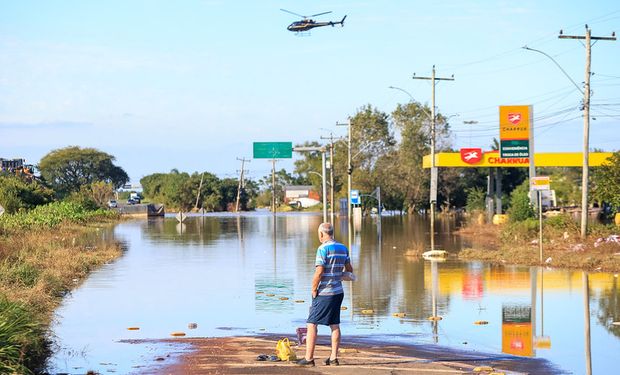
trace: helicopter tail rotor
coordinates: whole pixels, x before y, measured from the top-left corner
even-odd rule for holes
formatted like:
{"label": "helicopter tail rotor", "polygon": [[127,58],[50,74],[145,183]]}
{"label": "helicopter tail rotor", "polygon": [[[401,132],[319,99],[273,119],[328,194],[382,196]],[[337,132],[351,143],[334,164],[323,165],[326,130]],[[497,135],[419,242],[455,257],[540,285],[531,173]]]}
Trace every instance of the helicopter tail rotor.
{"label": "helicopter tail rotor", "polygon": [[344,26],[344,22],[347,16],[346,14],[339,23],[340,23],[343,28]]}

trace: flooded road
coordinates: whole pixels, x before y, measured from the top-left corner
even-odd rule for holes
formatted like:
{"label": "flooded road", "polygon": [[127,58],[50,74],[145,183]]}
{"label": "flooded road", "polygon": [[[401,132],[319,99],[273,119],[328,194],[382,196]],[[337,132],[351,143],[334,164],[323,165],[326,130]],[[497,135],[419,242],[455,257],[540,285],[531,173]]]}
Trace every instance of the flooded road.
{"label": "flooded road", "polygon": [[[125,222],[111,229],[116,239],[122,241],[127,249],[123,257],[95,272],[63,302],[52,330],[60,346],[49,365],[52,372],[83,373],[87,370],[123,373],[140,372],[140,367],[150,363],[166,349],[155,345],[135,345],[118,342],[122,340],[169,338],[171,332],[182,331],[189,337],[250,335],[270,333],[294,335],[295,328],[304,326],[311,298],[309,293],[316,248],[319,244],[315,233],[322,216],[313,214],[278,215],[274,235],[272,215],[253,213],[245,215],[212,215],[188,218],[183,227],[172,218]],[[461,262],[451,257],[443,263],[425,261],[417,254],[428,249],[428,223],[418,217],[383,217],[380,236],[374,218],[366,218],[352,239],[351,257],[358,281],[346,283],[342,317],[343,335],[369,336],[384,341],[441,345],[452,348],[548,359],[560,372],[583,374],[590,365],[593,373],[613,373],[620,348],[620,326],[611,324],[620,320],[620,295],[618,276],[608,274],[514,266],[495,266],[479,262]],[[436,247],[455,253],[471,244],[450,232],[457,226],[453,219],[437,223]],[[349,240],[345,221],[336,222],[336,239],[346,244]],[[431,315],[442,316],[441,322],[427,321]],[[319,328],[319,335],[328,335],[328,328]]]}

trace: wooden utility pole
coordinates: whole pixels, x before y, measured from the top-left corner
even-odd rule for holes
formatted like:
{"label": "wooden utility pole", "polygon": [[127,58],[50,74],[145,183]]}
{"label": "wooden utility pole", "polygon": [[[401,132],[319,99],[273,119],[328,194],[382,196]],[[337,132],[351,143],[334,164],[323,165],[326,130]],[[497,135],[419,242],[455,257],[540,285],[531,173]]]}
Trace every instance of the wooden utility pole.
{"label": "wooden utility pole", "polygon": [[199,186],[196,200],[195,205],[195,210],[199,209],[198,208],[199,199],[201,194],[202,184],[203,186],[204,171],[201,176],[201,178]]}
{"label": "wooden utility pole", "polygon": [[245,188],[244,175],[245,171],[244,166],[245,162],[251,162],[251,159],[239,158],[236,159],[242,162],[241,167],[240,176],[239,180],[238,191],[236,199],[235,212],[239,212],[240,196],[242,189]]}
{"label": "wooden utility pole", "polygon": [[435,209],[437,198],[437,182],[438,174],[435,160],[436,124],[436,118],[435,91],[436,81],[454,81],[454,77],[446,78],[440,78],[436,77],[435,66],[433,65],[431,77],[419,77],[414,74],[412,78],[415,79],[431,80],[432,86],[431,136],[431,168],[430,191],[430,208],[431,212],[430,225],[431,226],[430,231],[431,250],[434,250],[434,231]]}
{"label": "wooden utility pole", "polygon": [[591,90],[590,86],[591,68],[591,54],[592,40],[596,41],[601,40],[616,41],[615,33],[610,37],[591,37],[591,30],[585,24],[585,36],[563,35],[562,31],[560,31],[559,39],[572,39],[585,40],[586,55],[585,72],[584,99],[583,103],[584,113],[583,152],[582,181],[581,227],[581,238],[585,239],[587,232],[588,208],[589,174],[589,145],[590,111],[590,102]]}

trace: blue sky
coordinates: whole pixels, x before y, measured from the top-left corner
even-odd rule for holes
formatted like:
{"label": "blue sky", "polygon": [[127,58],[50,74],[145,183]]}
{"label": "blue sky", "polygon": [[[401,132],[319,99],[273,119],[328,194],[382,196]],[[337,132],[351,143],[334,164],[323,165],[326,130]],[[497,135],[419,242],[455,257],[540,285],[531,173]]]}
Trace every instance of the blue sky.
{"label": "blue sky", "polygon": [[[238,157],[251,157],[253,141],[294,141],[317,140],[331,131],[345,135],[345,128],[333,126],[367,103],[387,112],[410,99],[405,93],[387,88],[391,85],[405,89],[419,102],[431,102],[431,83],[411,79],[412,74],[429,75],[434,63],[439,77],[454,75],[456,81],[437,84],[438,111],[451,117],[455,147],[487,147],[498,133],[498,104],[530,104],[534,105],[536,151],[581,151],[583,122],[579,108],[582,96],[556,66],[544,56],[521,49],[526,44],[552,55],[579,85],[584,79],[585,48],[577,41],[557,39],[560,28],[567,34],[583,34],[586,22],[595,36],[609,36],[612,31],[620,32],[620,5],[611,1],[437,1],[198,1],[0,1],[0,157],[23,157],[35,163],[50,150],[71,145],[94,147],[113,154],[135,182],[147,174],[177,168],[188,172],[208,170],[222,177],[237,177]],[[612,151],[620,148],[620,43],[602,41],[594,45],[592,59],[593,116],[590,146]],[[344,28],[317,28],[308,36],[297,36],[285,29],[296,18],[278,9],[283,8],[305,15],[333,10],[319,20],[338,20],[348,14]],[[248,165],[250,177],[258,178],[270,172],[270,162],[255,159]],[[292,169],[292,161],[280,161],[277,166]],[[462,124],[475,119],[476,125]]]}

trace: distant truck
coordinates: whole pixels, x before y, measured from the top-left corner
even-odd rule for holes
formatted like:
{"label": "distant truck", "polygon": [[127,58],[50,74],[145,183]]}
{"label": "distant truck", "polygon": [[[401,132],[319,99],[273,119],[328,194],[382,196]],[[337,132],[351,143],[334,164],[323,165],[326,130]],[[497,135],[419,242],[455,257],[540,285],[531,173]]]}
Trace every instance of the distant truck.
{"label": "distant truck", "polygon": [[141,201],[143,198],[141,194],[136,192],[131,192],[129,198],[129,200],[133,201],[133,203],[137,204],[141,203]]}

